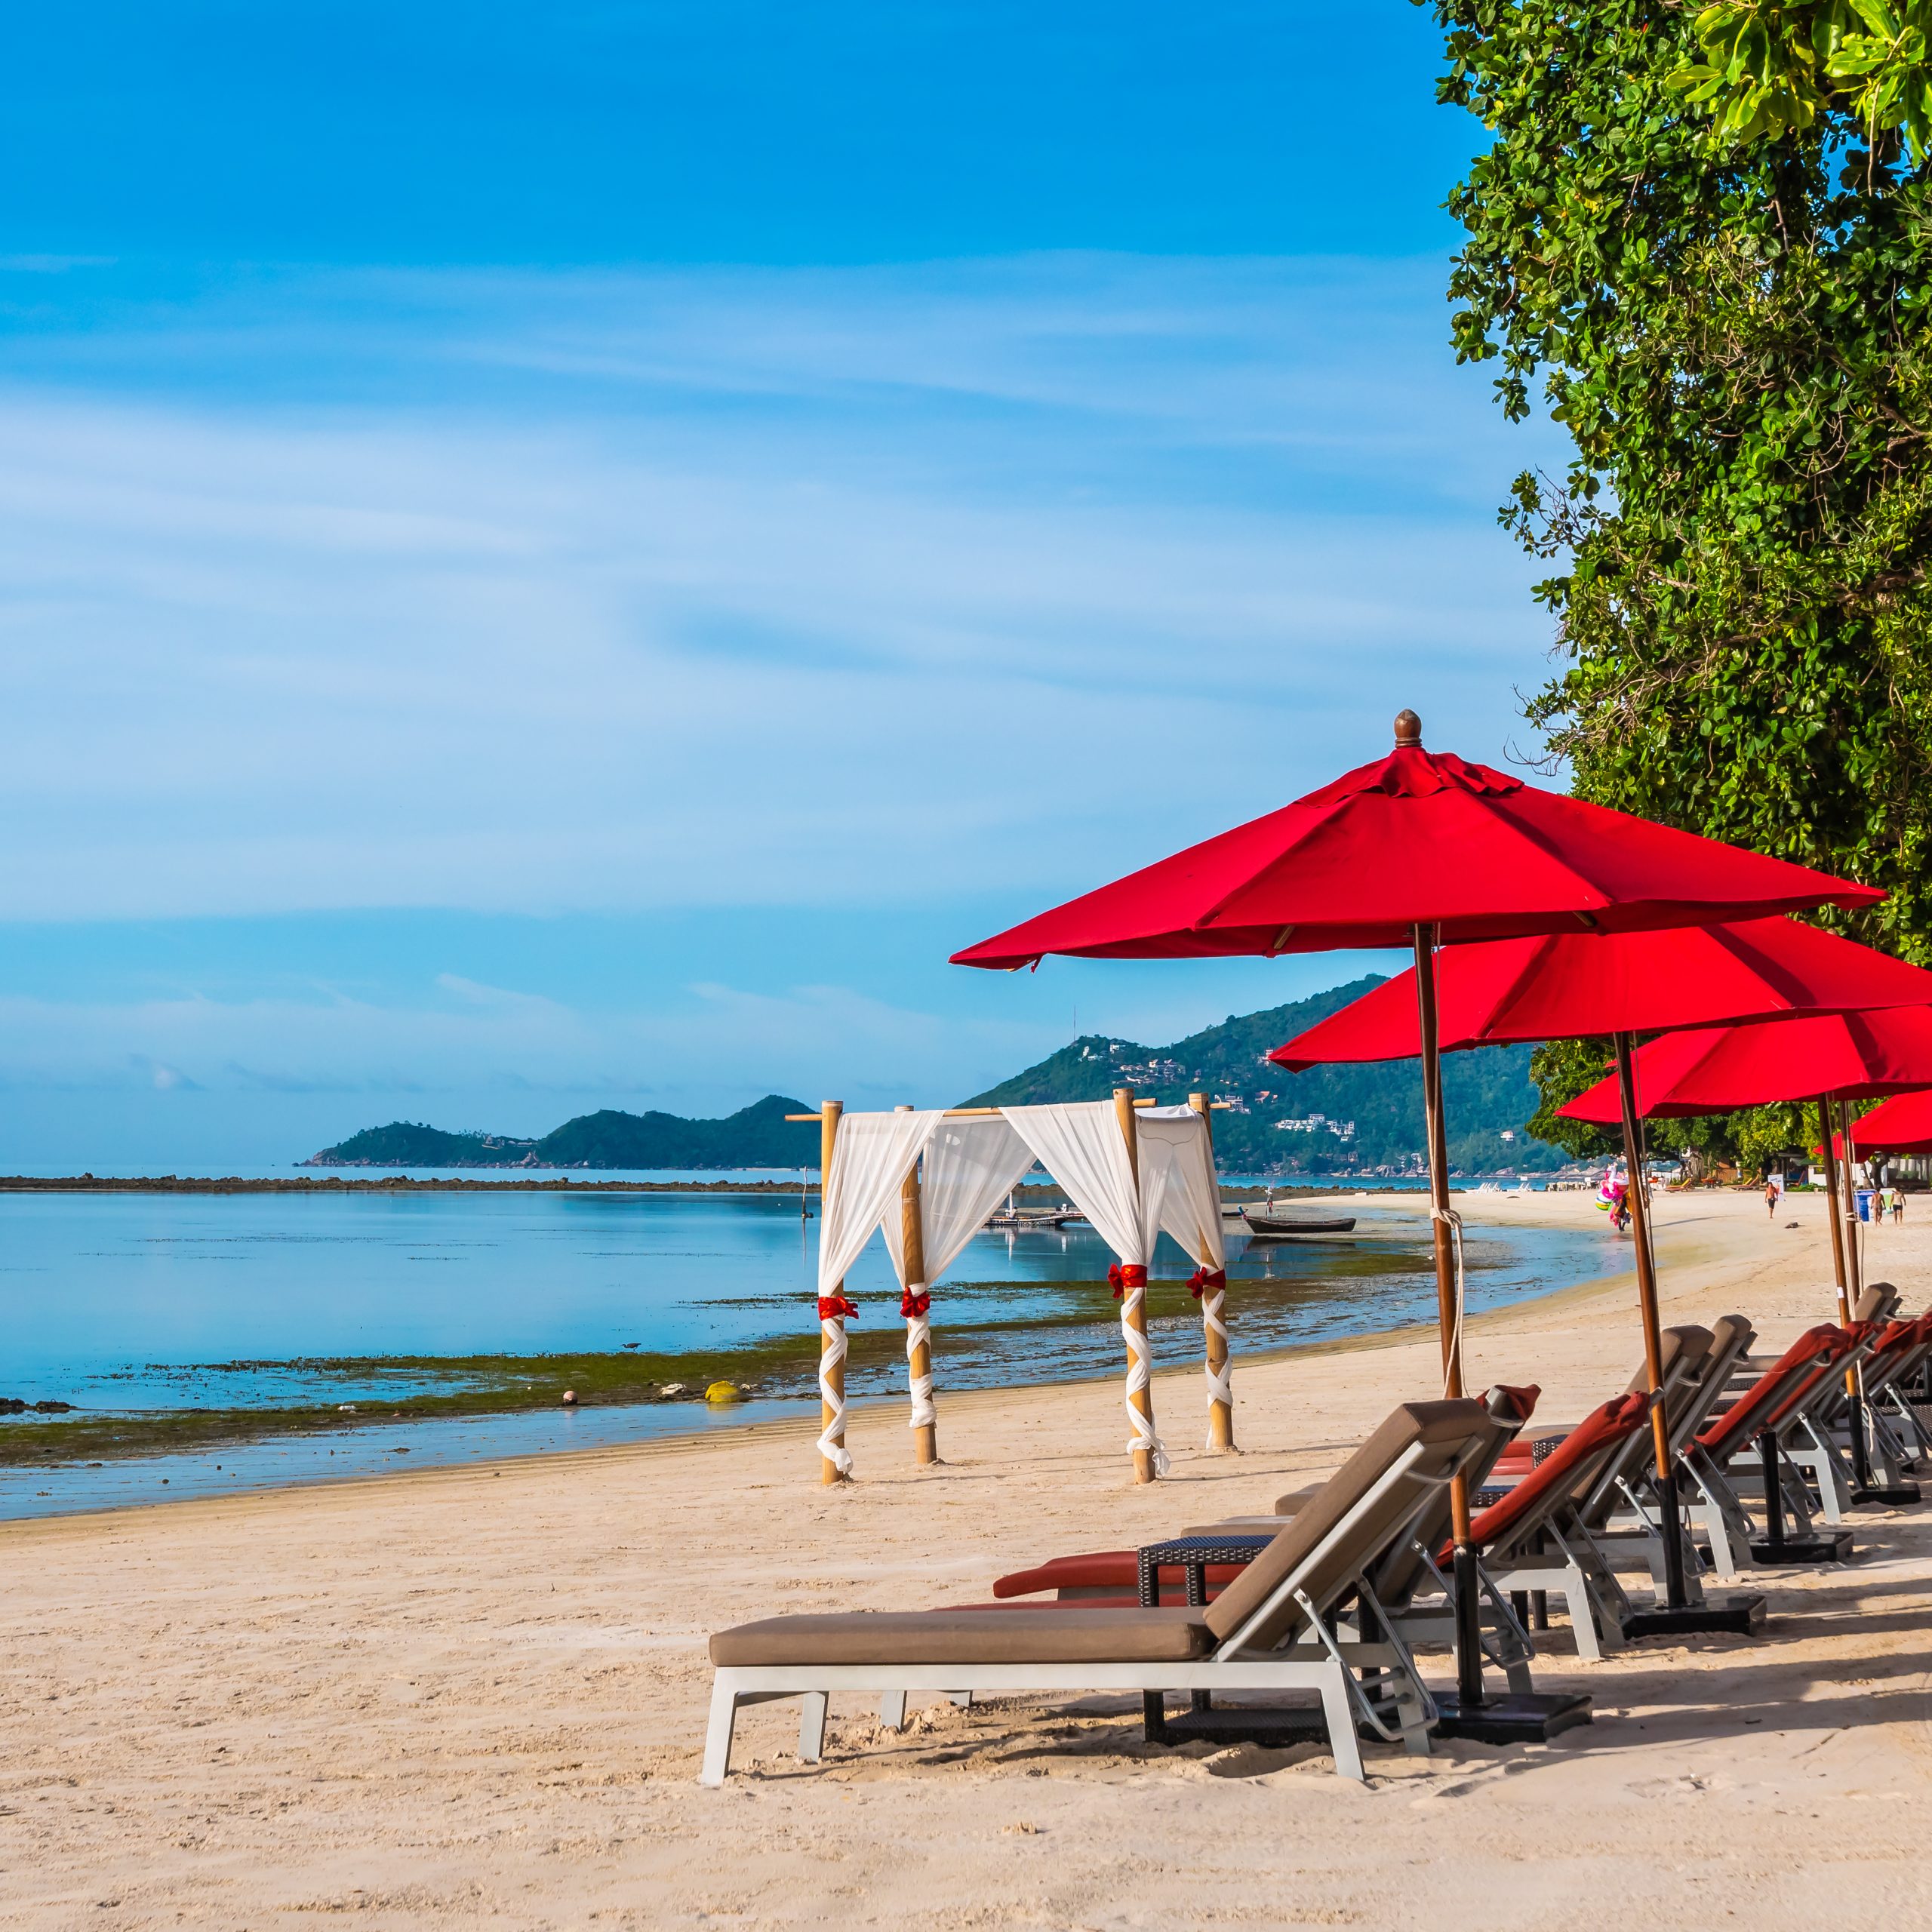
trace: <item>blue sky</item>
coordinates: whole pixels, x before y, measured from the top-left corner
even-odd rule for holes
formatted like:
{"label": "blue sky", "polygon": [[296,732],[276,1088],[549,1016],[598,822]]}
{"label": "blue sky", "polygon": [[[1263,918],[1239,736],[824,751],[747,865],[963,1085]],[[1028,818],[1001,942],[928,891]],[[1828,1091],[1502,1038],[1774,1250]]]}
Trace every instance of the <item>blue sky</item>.
{"label": "blue sky", "polygon": [[1059,898],[1277,803],[1385,747],[1393,709],[1415,704],[1435,741],[1497,762],[1525,744],[1515,694],[1543,678],[1549,632],[1493,512],[1516,469],[1556,456],[1547,428],[1510,429],[1446,349],[1444,194],[1480,131],[1433,102],[1435,29],[1407,0],[1364,9],[1337,85],[1332,8],[805,5],[77,5],[16,25],[0,127],[0,1164],[94,1166],[279,1159],[394,1115],[531,1132],[595,1104],[724,1111],[773,1088],[859,1105],[956,1097],[1048,1051],[1078,1026],[1155,1041],[1358,973],[1359,957],[1184,967],[1051,964],[1024,980],[946,968],[947,952]]}

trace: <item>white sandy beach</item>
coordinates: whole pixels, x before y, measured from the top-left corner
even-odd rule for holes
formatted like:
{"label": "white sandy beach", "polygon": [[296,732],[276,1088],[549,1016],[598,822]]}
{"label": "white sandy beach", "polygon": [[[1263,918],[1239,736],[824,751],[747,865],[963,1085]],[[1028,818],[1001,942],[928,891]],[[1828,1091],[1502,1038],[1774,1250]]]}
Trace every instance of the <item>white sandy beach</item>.
{"label": "white sandy beach", "polygon": [[[1123,1546],[1266,1502],[1336,1464],[1395,1400],[1436,1392],[1436,1343],[1425,1336],[1236,1367],[1239,1457],[1178,1449],[1170,1481],[1131,1487],[1117,1383],[941,1398],[943,1468],[914,1471],[902,1413],[863,1413],[851,1432],[860,1481],[822,1491],[809,1431],[799,1427],[0,1528],[8,1587],[0,1610],[0,1915],[20,1928],[306,1925],[340,1912],[364,1927],[1567,1926],[1907,1927],[1932,1908],[1932,1509],[1859,1512],[1854,1567],[1759,1574],[1774,1618],[1761,1640],[1650,1641],[1586,1669],[1553,1630],[1538,1681],[1595,1694],[1595,1724],[1528,1751],[1445,1743],[1426,1762],[1374,1748],[1367,1789],[1334,1777],[1314,1752],[1146,1749],[1131,1699],[928,1710],[900,1737],[835,1701],[826,1764],[796,1762],[795,1705],[747,1712],[729,1787],[697,1787],[710,1629],[780,1610],[983,1601],[997,1573],[1062,1552]],[[1749,1313],[1764,1352],[1834,1311],[1821,1201],[1797,1199],[1769,1226],[1761,1199],[1737,1194],[1660,1204],[1666,1319]],[[1542,1417],[1564,1420],[1620,1389],[1640,1355],[1630,1283],[1621,1278],[1470,1324],[1469,1382],[1540,1382]],[[1932,1297],[1932,1209],[1915,1198],[1905,1227],[1875,1232],[1869,1269],[1920,1309]],[[1463,1198],[1470,1218],[1595,1217],[1585,1195]],[[1198,1439],[1198,1375],[1158,1380],[1157,1412],[1177,1446]]]}

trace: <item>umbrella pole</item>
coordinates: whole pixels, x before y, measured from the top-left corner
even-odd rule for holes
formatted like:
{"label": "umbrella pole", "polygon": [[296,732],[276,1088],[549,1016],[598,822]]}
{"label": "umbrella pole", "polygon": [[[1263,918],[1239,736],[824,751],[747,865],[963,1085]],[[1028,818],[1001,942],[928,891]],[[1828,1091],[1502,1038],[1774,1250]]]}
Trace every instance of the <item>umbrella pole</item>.
{"label": "umbrella pole", "polygon": [[1824,1168],[1838,1313],[1841,1325],[1850,1322],[1852,1307],[1849,1291],[1844,1229],[1839,1218],[1838,1170],[1833,1139],[1835,1126],[1834,1104],[1828,1097],[1820,1096],[1817,1106],[1822,1160]]}
{"label": "umbrella pole", "polygon": [[[1126,1147],[1130,1171],[1138,1201],[1137,1124],[1133,1088],[1115,1088],[1113,1095],[1116,1115]],[[1123,1306],[1122,1321],[1140,1337],[1143,1352],[1148,1346],[1144,1294],[1135,1299],[1129,1290]],[[1156,1477],[1152,1449],[1143,1443],[1132,1451],[1136,1484],[1152,1483]],[[1153,1424],[1151,1382],[1146,1386],[1130,1391],[1127,1400],[1137,1413],[1146,1419],[1151,1432]],[[1137,1356],[1130,1346],[1130,1374]]]}
{"label": "umbrella pole", "polygon": [[1766,1607],[1763,1596],[1745,1593],[1731,1595],[1720,1602],[1699,1595],[1692,1601],[1684,1564],[1685,1540],[1667,1409],[1663,1395],[1661,1325],[1646,1164],[1647,1153],[1637,1103],[1630,1035],[1626,1031],[1614,1035],[1617,1072],[1648,1391],[1664,1587],[1662,1602],[1629,1614],[1623,1625],[1625,1637],[1706,1633],[1754,1634],[1762,1626]]}
{"label": "umbrella pole", "polygon": [[[1219,1327],[1208,1319],[1213,1290],[1205,1290],[1202,1296],[1205,1355],[1209,1371],[1217,1383],[1226,1372],[1231,1349],[1225,1328],[1226,1316],[1225,1289],[1219,1295]],[[1214,1451],[1231,1451],[1235,1447],[1231,1404],[1217,1398],[1210,1401],[1209,1447]],[[1211,1151],[1213,1143],[1210,1094],[1204,1092],[1190,1093],[1188,1104],[1205,1123]],[[1204,1246],[1198,1258],[1201,1266],[1211,1269],[1214,1264],[1213,1254]]]}
{"label": "umbrella pole", "polygon": [[[1863,1297],[1863,1287],[1853,1169],[1855,1154],[1850,1103],[1841,1099],[1835,1106],[1844,1153],[1844,1210],[1841,1274],[1839,1295],[1841,1322],[1850,1322]],[[1855,1503],[1896,1503],[1918,1499],[1915,1484],[1909,1497],[1904,1484],[1896,1488],[1874,1481],[1860,1371],[1854,1366],[1845,1371],[1847,1433],[1853,1474],[1852,1500]]]}
{"label": "umbrella pole", "polygon": [[1619,1032],[1614,1040],[1622,1109],[1622,1130],[1634,1232],[1636,1272],[1646,1360],[1647,1382],[1651,1397],[1651,1412],[1667,1606],[1673,1610],[1687,1607],[1680,1511],[1669,1436],[1669,1420],[1662,1395],[1661,1332],[1644,1151],[1638,1120],[1629,1033]]}
{"label": "umbrella pole", "polygon": [[[1461,1355],[1462,1302],[1455,1248],[1456,1226],[1450,1207],[1434,956],[1435,928],[1418,923],[1414,932],[1426,1128],[1444,1398],[1457,1398],[1463,1395]],[[1452,1482],[1451,1501],[1458,1706],[1468,1712],[1485,1702],[1481,1675],[1480,1580],[1471,1534],[1471,1515],[1466,1478],[1459,1472]]]}

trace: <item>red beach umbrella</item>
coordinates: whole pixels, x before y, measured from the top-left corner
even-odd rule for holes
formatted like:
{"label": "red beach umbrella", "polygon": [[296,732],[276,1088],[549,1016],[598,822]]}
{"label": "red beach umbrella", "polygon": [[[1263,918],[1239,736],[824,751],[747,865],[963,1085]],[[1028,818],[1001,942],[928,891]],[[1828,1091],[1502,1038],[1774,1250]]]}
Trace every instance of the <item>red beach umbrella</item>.
{"label": "red beach umbrella", "polygon": [[[952,956],[956,964],[1010,969],[1036,965],[1047,953],[1106,958],[1191,958],[1410,945],[1414,951],[1445,1393],[1462,1394],[1456,1220],[1449,1209],[1435,989],[1435,949],[1444,943],[1562,932],[1630,931],[1749,918],[1826,905],[1866,906],[1884,897],[1872,889],[1531,786],[1514,777],[1422,747],[1420,719],[1406,710],[1397,717],[1393,752],[1288,805],[1095,890]],[[1466,1706],[1481,1704],[1475,1572],[1463,1486],[1455,1493],[1460,1699]]]}
{"label": "red beach umbrella", "polygon": [[[1876,1097],[1932,1086],[1932,1004],[1884,1011],[1857,1012],[1686,1031],[1660,1038],[1638,1050],[1632,1059],[1636,1112],[1647,1118],[1682,1118],[1755,1106],[1823,1100],[1829,1102]],[[1564,1118],[1612,1125],[1622,1118],[1620,1083],[1614,1073],[1558,1109]]]}
{"label": "red beach umbrella", "polygon": [[1894,1096],[1856,1122],[1851,1131],[1854,1149],[1911,1154],[1932,1152],[1932,1092],[1917,1091]]}
{"label": "red beach umbrella", "polygon": [[[1574,933],[1455,948],[1444,952],[1437,965],[1440,1049],[1625,1032],[1644,1033],[1784,1016],[1932,1004],[1932,973],[1792,918],[1780,917],[1704,927],[1684,927],[1601,937]],[[1414,970],[1390,980],[1273,1051],[1269,1059],[1294,1072],[1319,1064],[1412,1057],[1421,1051]]]}
{"label": "red beach umbrella", "polygon": [[[1791,918],[1781,917],[1719,925],[1599,935],[1561,934],[1450,949],[1438,964],[1441,1048],[1614,1033],[1620,1069],[1632,1066],[1632,1034],[1760,1017],[1797,1025],[1787,1016],[1932,1002],[1932,974]],[[1392,980],[1273,1051],[1269,1059],[1296,1072],[1314,1064],[1404,1058],[1420,1051],[1414,971]],[[1663,1525],[1666,1587],[1663,1611],[1640,1613],[1632,1634],[1751,1628],[1762,1600],[1745,1598],[1719,1610],[1690,1604],[1676,1534],[1678,1502],[1666,1415],[1658,1406],[1652,1410],[1655,1475]],[[1637,1109],[1625,1109],[1614,1081],[1612,1121],[1622,1126],[1631,1190],[1640,1312],[1649,1374],[1654,1389],[1660,1374],[1662,1337]],[[1645,1049],[1673,1069],[1695,1057],[1677,1045],[1681,1033]]]}
{"label": "red beach umbrella", "polygon": [[[1849,1125],[1847,1102],[1932,1087],[1932,1007],[1915,1007],[1690,1031],[1666,1036],[1644,1046],[1623,1069],[1558,1109],[1564,1117],[1599,1123],[1624,1117],[1626,1089],[1635,1110],[1647,1117],[1681,1118],[1754,1106],[1816,1100],[1828,1192],[1840,1318],[1848,1322],[1861,1287],[1854,1191],[1847,1185],[1841,1204],[1832,1116],[1836,1112],[1841,1131]],[[1855,1494],[1862,1500],[1916,1500],[1871,1484],[1854,1386],[1851,1387]]]}

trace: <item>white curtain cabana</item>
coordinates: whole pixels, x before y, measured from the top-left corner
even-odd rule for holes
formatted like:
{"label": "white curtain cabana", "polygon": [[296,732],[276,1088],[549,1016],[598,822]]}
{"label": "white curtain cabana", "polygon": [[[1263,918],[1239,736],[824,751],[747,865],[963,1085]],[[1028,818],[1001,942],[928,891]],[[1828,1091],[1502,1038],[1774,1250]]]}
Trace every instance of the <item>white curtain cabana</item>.
{"label": "white curtain cabana", "polygon": [[902,1183],[944,1116],[942,1109],[843,1115],[840,1119],[829,1171],[823,1176],[817,1280],[822,1340],[820,1375],[820,1395],[828,1417],[817,1447],[842,1477],[849,1474],[853,1463],[844,1441],[845,1408],[841,1371],[848,1350],[844,1318],[856,1310],[842,1294],[844,1278],[891,1206],[896,1211]]}
{"label": "white curtain cabana", "polygon": [[943,1119],[926,1143],[916,1190],[922,1275],[914,1280],[909,1269],[904,1214],[889,1208],[883,1217],[883,1232],[902,1291],[902,1313],[906,1319],[911,1426],[915,1429],[936,1425],[932,1374],[918,1371],[921,1360],[930,1361],[930,1291],[980,1229],[1000,1198],[1020,1180],[1034,1162],[1033,1150],[1002,1117],[986,1115]]}
{"label": "white curtain cabana", "polygon": [[1137,1131],[1143,1189],[1155,1185],[1159,1224],[1198,1265],[1189,1287],[1201,1304],[1205,1374],[1210,1411],[1207,1447],[1232,1446],[1232,1389],[1229,1334],[1225,1319],[1226,1250],[1208,1117],[1191,1106],[1146,1109],[1137,1116]]}
{"label": "white curtain cabana", "polygon": [[1122,1331],[1128,1356],[1124,1404],[1131,1432],[1128,1446],[1131,1452],[1144,1452],[1156,1476],[1166,1474],[1170,1462],[1151,1412],[1151,1349],[1143,1327],[1147,1265],[1158,1232],[1166,1166],[1157,1160],[1155,1174],[1135,1167],[1115,1103],[1097,1103],[1008,1107],[1001,1111],[1117,1256]]}

